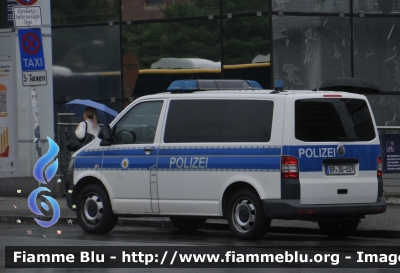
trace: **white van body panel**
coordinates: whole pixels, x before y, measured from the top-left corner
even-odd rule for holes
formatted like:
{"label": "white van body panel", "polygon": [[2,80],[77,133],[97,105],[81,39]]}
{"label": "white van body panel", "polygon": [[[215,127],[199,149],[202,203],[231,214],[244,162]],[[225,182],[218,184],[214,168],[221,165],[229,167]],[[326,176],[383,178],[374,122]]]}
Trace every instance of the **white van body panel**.
{"label": "white van body panel", "polygon": [[[356,176],[346,177],[341,176],[331,177],[326,176],[324,172],[318,173],[301,173],[300,177],[301,189],[301,204],[334,204],[357,203],[368,203],[375,202],[377,198],[377,187],[376,172],[371,171],[359,172]],[[348,194],[339,194],[336,192],[340,189],[344,189],[348,190]],[[321,180],[321,173],[324,177]]]}
{"label": "white van body panel", "polygon": [[[262,194],[263,198],[280,198],[280,188],[273,182],[280,174],[279,170],[271,171],[232,171],[222,170],[192,171],[168,171],[158,170],[158,186],[160,214],[188,214],[205,215],[209,214],[222,216],[222,208],[221,204],[223,193],[228,186],[235,182],[244,182],[249,184],[255,188]],[[188,205],[182,206],[186,201]],[[264,190],[269,188],[269,191]]]}
{"label": "white van body panel", "polygon": [[[163,143],[163,134],[161,139],[157,178],[160,214],[175,215],[205,215],[222,216],[222,196],[228,186],[236,182],[245,182],[255,188],[262,199],[280,198],[280,184],[273,181],[279,180],[280,174],[279,166],[269,169],[255,169],[246,168],[246,161],[241,162],[240,158],[256,157],[265,159],[274,157],[279,162],[282,131],[282,126],[274,121],[270,141],[262,143],[177,143]],[[255,94],[238,93],[229,97],[229,100],[266,100],[274,102],[274,108],[284,108],[284,101]],[[228,99],[222,94],[216,94],[211,97],[200,94],[185,95],[175,94],[170,100]],[[275,149],[274,155],[244,155],[239,151],[246,149],[254,150],[263,149]],[[224,164],[224,158],[236,158],[235,164]],[[277,111],[273,118],[278,120],[283,118],[283,112]],[[212,154],[207,154],[204,150],[210,150]],[[212,160],[218,160],[218,163],[212,164]],[[161,132],[165,132],[165,123]],[[179,149],[183,154],[176,153]],[[227,154],[228,149],[231,154]],[[173,151],[170,155],[168,151]],[[236,155],[234,150],[238,151]],[[187,150],[193,151],[188,153]]]}
{"label": "white van body panel", "polygon": [[[285,118],[283,140],[283,146],[291,147],[287,149],[293,151],[292,155],[299,159],[299,166],[300,170],[299,175],[301,193],[300,204],[335,204],[358,203],[368,203],[375,202],[378,194],[376,166],[377,156],[371,157],[369,151],[372,146],[374,151],[379,148],[380,143],[374,119],[375,137],[372,141],[342,142],[307,142],[296,139],[295,134],[295,104],[296,100],[323,98],[323,94],[315,93],[317,94],[295,94],[286,97]],[[346,155],[343,156],[344,159],[348,153],[353,153],[351,157],[358,158],[365,156],[370,156],[370,163],[375,170],[368,170],[360,169],[360,163],[354,163],[355,171],[355,175],[326,175],[323,163],[325,159],[335,159],[339,160],[343,157],[337,154],[337,149],[340,146],[345,147]],[[368,103],[364,96],[340,92],[335,92],[335,94],[340,94],[343,99],[348,98],[365,100],[371,114],[372,112]],[[338,194],[338,190],[347,190],[347,194]],[[313,164],[312,168],[307,166]]]}

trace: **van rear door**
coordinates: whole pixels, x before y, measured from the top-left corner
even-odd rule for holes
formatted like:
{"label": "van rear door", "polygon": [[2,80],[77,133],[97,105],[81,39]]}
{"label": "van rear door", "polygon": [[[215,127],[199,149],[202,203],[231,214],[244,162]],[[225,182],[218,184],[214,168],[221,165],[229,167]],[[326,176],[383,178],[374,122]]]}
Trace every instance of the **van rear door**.
{"label": "van rear door", "polygon": [[320,94],[304,98],[288,96],[286,104],[286,117],[293,117],[292,126],[285,123],[283,154],[298,158],[299,168],[298,180],[300,181],[300,203],[305,204],[335,204],[376,202],[378,194],[377,159],[380,154],[380,146],[375,124],[369,105],[365,97],[353,94],[333,95],[329,96]]}

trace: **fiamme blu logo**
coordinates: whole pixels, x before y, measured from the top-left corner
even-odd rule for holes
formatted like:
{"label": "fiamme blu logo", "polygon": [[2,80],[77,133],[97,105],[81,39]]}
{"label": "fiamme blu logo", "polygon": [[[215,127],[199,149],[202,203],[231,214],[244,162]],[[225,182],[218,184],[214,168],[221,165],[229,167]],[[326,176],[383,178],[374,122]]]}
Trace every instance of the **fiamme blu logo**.
{"label": "fiamme blu logo", "polygon": [[[53,160],[57,155],[59,151],[59,147],[51,138],[47,137],[49,145],[49,149],[47,153],[40,157],[34,166],[33,175],[38,182],[45,185],[50,182],[55,175],[57,171],[58,167],[58,159]],[[35,221],[41,226],[47,228],[55,224],[59,220],[60,216],[60,208],[58,202],[53,198],[49,196],[45,195],[41,195],[50,203],[53,209],[53,218],[49,221],[44,221],[34,218]],[[38,207],[36,201],[39,193],[44,192],[51,192],[51,190],[46,187],[39,187],[31,192],[28,198],[28,205],[31,211],[37,215],[44,216],[42,212]],[[41,206],[45,211],[49,211],[49,206],[45,202],[41,202]]]}

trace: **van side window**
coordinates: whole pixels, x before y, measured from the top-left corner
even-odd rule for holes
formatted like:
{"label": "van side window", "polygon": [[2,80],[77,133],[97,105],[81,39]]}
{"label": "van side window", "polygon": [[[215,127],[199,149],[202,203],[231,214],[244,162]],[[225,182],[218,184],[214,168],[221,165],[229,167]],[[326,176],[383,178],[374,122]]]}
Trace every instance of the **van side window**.
{"label": "van side window", "polygon": [[303,99],[295,101],[295,136],[298,140],[314,142],[339,141],[369,141],[375,139],[375,131],[369,109],[365,101],[360,99]]}
{"label": "van side window", "polygon": [[116,141],[116,144],[140,144],[153,143],[161,110],[163,103],[162,101],[154,101],[148,102],[141,103],[135,106],[127,113],[124,116],[116,125],[114,133],[114,137]]}
{"label": "van side window", "polygon": [[196,142],[200,143],[209,142],[268,142],[271,136],[271,132],[273,111],[273,102],[265,100],[172,100],[169,107],[164,138],[164,143],[191,143]]}

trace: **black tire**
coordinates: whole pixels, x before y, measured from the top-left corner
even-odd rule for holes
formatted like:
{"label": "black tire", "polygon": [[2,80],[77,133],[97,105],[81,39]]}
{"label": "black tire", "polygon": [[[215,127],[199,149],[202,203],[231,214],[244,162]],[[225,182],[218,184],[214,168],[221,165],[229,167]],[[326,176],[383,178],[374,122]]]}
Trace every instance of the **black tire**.
{"label": "black tire", "polygon": [[340,239],[342,239],[352,235],[357,228],[359,224],[360,220],[359,218],[353,218],[355,219],[351,219],[338,222],[318,221],[318,224],[322,233],[327,236],[331,238]]}
{"label": "black tire", "polygon": [[180,230],[185,231],[193,231],[198,229],[202,226],[203,226],[207,219],[199,219],[176,217],[170,217],[170,220],[174,227],[175,227]]}
{"label": "black tire", "polygon": [[258,195],[254,190],[248,189],[243,189],[236,192],[229,201],[227,213],[227,218],[229,227],[234,236],[240,239],[245,239],[252,240],[261,238],[265,235],[269,228],[272,220],[265,218],[264,210],[260,199]]}
{"label": "black tire", "polygon": [[109,197],[105,189],[101,186],[92,184],[84,188],[80,193],[77,200],[77,204],[76,208],[77,216],[78,221],[81,227],[85,232],[93,234],[104,234],[110,232],[114,227],[117,221],[118,217],[114,215],[111,205]]}

